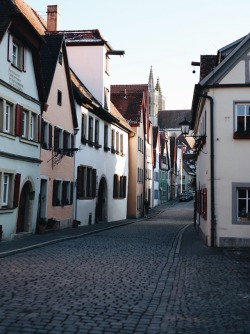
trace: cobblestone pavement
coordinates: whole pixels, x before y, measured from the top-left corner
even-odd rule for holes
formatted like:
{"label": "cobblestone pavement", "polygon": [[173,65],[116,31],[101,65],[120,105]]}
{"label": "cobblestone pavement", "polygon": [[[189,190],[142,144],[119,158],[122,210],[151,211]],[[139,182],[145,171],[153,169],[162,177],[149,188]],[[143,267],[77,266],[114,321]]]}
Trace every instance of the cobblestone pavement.
{"label": "cobblestone pavement", "polygon": [[132,333],[203,334],[250,334],[250,268],[248,258],[242,259],[238,251],[206,247],[192,226],[193,202],[175,204],[153,218],[79,238],[56,243],[6,257],[0,259],[0,333],[8,334],[29,333],[65,333],[69,334],[82,333],[115,333],[128,334]]}

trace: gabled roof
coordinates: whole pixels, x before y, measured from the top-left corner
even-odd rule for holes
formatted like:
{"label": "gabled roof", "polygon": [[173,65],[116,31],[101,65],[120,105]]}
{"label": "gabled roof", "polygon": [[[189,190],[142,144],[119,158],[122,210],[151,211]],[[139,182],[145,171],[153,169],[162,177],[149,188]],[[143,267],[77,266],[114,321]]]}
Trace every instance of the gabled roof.
{"label": "gabled roof", "polygon": [[[12,25],[18,30],[18,26],[20,29],[20,20],[22,21],[23,29],[25,26],[26,33],[30,35],[35,33],[37,38],[42,42],[42,38],[40,35],[42,31],[41,29],[38,29],[39,24],[36,22],[39,22],[39,17],[35,11],[23,0],[1,0],[0,3],[0,41],[2,40],[3,36],[9,27]],[[29,37],[28,40],[29,42]]]}
{"label": "gabled roof", "polygon": [[63,35],[45,35],[44,38],[46,40],[46,44],[42,46],[41,51],[41,61],[45,91],[45,97],[47,101],[49,95],[54,76],[56,67],[58,62],[59,54],[62,47],[63,39]]}
{"label": "gabled roof", "polygon": [[112,50],[112,48],[108,42],[103,38],[99,30],[98,29],[94,29],[92,30],[66,30],[56,32],[59,34],[64,34],[65,36],[66,44],[69,45],[104,45],[110,50]]}
{"label": "gabled roof", "polygon": [[111,91],[111,101],[131,126],[139,126],[141,121],[142,112],[144,101],[144,97],[143,92],[125,93],[127,94],[121,93],[112,93]]}
{"label": "gabled roof", "polygon": [[46,31],[47,24],[45,19],[44,19],[28,4],[23,0],[12,0],[13,3],[17,6],[20,11],[26,18],[37,31],[39,34],[44,35]]}
{"label": "gabled roof", "polygon": [[149,106],[149,88],[148,84],[134,84],[128,85],[125,84],[121,85],[111,85],[111,94],[116,93],[122,93],[120,94],[130,93],[143,92],[144,94],[146,110],[148,110]]}
{"label": "gabled roof", "polygon": [[186,117],[186,120],[190,121],[191,119],[191,110],[162,110],[164,111],[159,111],[158,116],[158,123],[160,127],[160,129],[180,129],[180,127],[179,123],[183,121]]}
{"label": "gabled roof", "polygon": [[72,115],[73,124],[76,129],[77,125],[77,120],[72,88],[71,83],[70,74],[70,70],[67,56],[66,47],[63,35],[45,35],[44,38],[46,40],[46,44],[42,46],[41,51],[41,64],[43,76],[44,89],[45,93],[45,99],[47,102],[50,92],[51,88],[54,78],[55,72],[58,62],[59,56],[62,49],[64,67],[65,65],[65,72],[67,83],[70,102]]}
{"label": "gabled roof", "polygon": [[126,120],[122,115],[117,109],[111,101],[110,104],[110,113],[119,120],[121,125],[130,132],[134,132],[134,131]]}
{"label": "gabled roof", "polygon": [[[232,68],[241,58],[245,53],[249,52],[250,46],[250,34],[248,34],[248,35],[239,40],[238,40],[234,43],[231,44],[230,53],[220,62],[218,66],[215,67],[213,71],[208,74],[205,78],[200,81],[200,86],[214,85],[218,85],[219,81],[228,73],[228,70]],[[227,48],[226,47],[222,49],[221,50],[225,52]]]}

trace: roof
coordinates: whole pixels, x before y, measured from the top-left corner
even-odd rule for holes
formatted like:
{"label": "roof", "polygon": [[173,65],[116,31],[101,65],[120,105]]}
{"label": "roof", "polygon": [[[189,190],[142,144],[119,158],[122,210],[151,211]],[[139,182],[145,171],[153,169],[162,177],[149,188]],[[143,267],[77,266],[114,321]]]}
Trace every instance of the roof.
{"label": "roof", "polygon": [[22,21],[22,23],[26,25],[26,31],[29,35],[31,32],[36,32],[36,37],[40,37],[38,38],[41,39],[40,35],[44,33],[44,29],[41,24],[42,20],[34,10],[23,0],[1,0],[0,3],[0,42],[8,27],[9,29],[10,25],[16,23],[17,31],[20,26],[20,18]]}
{"label": "roof", "polygon": [[57,31],[58,34],[64,34],[65,36],[66,44],[69,45],[106,45],[109,50],[113,50],[110,44],[105,40],[98,29],[94,29],[92,30],[67,30]]}
{"label": "roof", "polygon": [[47,24],[46,20],[41,17],[26,1],[22,0],[12,0],[13,3],[17,6],[20,11],[32,25],[37,31],[39,34],[44,35],[46,31],[47,25]]}
{"label": "roof", "polygon": [[65,72],[70,102],[73,124],[76,129],[77,125],[77,120],[74,100],[73,97],[73,93],[71,84],[70,71],[67,55],[66,48],[64,41],[64,35],[45,35],[44,37],[46,44],[41,47],[41,63],[43,78],[44,87],[45,95],[45,100],[47,101],[49,96],[54,77],[55,72],[58,62],[59,55],[61,50],[63,54],[63,59],[65,67]]}
{"label": "roof", "polygon": [[110,105],[110,112],[103,108],[100,102],[99,103],[87,88],[76,75],[71,69],[71,73],[70,73],[74,91],[75,97],[78,103],[82,104],[88,109],[96,115],[102,119],[107,121],[111,123],[114,123],[120,126],[129,132],[133,132],[132,128],[111,102]]}
{"label": "roof", "polygon": [[123,85],[111,85],[111,94],[115,93],[119,93],[124,94],[126,91],[126,93],[130,93],[143,92],[146,104],[146,111],[150,112],[147,110],[149,107],[149,88],[148,84],[133,84],[129,85],[125,84]]}
{"label": "roof", "polygon": [[59,53],[61,49],[63,40],[63,35],[45,35],[44,38],[46,40],[46,44],[41,47],[41,61],[45,91],[45,97],[47,101],[48,97],[53,80],[56,67],[58,61]]}
{"label": "roof", "polygon": [[[199,84],[202,86],[211,85],[218,85],[218,83],[224,76],[224,75],[228,73],[228,69],[233,67],[233,66],[245,53],[249,51],[250,45],[250,34],[248,34],[248,35],[239,40],[234,43],[229,44],[232,46],[228,55],[215,67],[213,71],[208,74],[205,78],[201,80]],[[226,47],[220,50],[226,50]]]}
{"label": "roof", "polygon": [[143,92],[123,93],[112,93],[112,90],[111,92],[111,101],[131,126],[139,126],[141,121],[141,117],[143,102],[144,97]]}
{"label": "roof", "polygon": [[119,120],[122,126],[131,132],[135,132],[134,131],[131,127],[127,121],[117,109],[111,101],[110,104],[110,113]]}
{"label": "roof", "polygon": [[164,111],[159,111],[158,116],[158,123],[160,127],[160,129],[180,129],[180,127],[179,123],[183,121],[186,117],[186,120],[191,121],[191,110],[162,110]]}

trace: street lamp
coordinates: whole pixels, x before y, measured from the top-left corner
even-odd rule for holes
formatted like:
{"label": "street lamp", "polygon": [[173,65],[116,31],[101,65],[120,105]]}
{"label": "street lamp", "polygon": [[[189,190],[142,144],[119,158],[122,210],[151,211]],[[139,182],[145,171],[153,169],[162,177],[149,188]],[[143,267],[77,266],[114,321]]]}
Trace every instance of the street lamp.
{"label": "street lamp", "polygon": [[182,134],[186,137],[192,137],[197,139],[198,140],[204,140],[206,137],[206,135],[196,135],[192,134],[191,136],[188,135],[190,130],[190,126],[191,124],[190,122],[186,120],[186,119],[185,117],[184,121],[180,122],[179,125],[180,125]]}

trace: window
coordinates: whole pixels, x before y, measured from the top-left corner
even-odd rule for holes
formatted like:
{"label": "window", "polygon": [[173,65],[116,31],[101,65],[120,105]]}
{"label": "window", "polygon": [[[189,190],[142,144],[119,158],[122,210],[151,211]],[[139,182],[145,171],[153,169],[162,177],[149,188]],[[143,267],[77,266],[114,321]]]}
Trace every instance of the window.
{"label": "window", "polygon": [[233,183],[232,188],[232,198],[233,220],[233,224],[250,224],[250,183]]}
{"label": "window", "polygon": [[27,133],[28,135],[27,121],[28,117],[28,113],[27,111],[23,111],[22,114],[22,137],[26,138],[28,137]]}
{"label": "window", "polygon": [[99,120],[95,120],[95,144],[99,144]]}
{"label": "window", "polygon": [[55,206],[61,206],[62,202],[61,203],[62,197],[62,181],[60,180],[54,180],[53,183],[53,200],[52,205]]}
{"label": "window", "polygon": [[90,143],[93,143],[93,117],[89,116],[88,132],[88,139]]}
{"label": "window", "polygon": [[119,143],[119,132],[116,132],[116,153],[119,153],[119,148],[120,150]]}
{"label": "window", "polygon": [[29,130],[30,130],[29,133],[29,139],[34,140],[35,136],[35,115],[31,113],[30,115]]}
{"label": "window", "polygon": [[0,209],[12,209],[17,207],[19,198],[20,180],[21,175],[19,174],[14,174],[13,172],[9,172],[3,171],[0,170]]}
{"label": "window", "polygon": [[109,101],[109,92],[108,88],[104,88],[104,108],[108,109]]}
{"label": "window", "polygon": [[234,137],[235,139],[240,138],[245,138],[240,136],[242,136],[247,135],[247,139],[249,139],[250,137],[250,103],[248,104],[242,104],[240,103],[235,105],[235,133]]}
{"label": "window", "polygon": [[73,187],[74,183],[71,181],[64,181],[55,179],[53,182],[53,190],[52,205],[55,206],[61,206],[72,205],[73,201]]}
{"label": "window", "polygon": [[9,33],[8,48],[8,60],[10,63],[21,71],[26,71],[26,49],[22,43],[15,38],[10,34]]}
{"label": "window", "polygon": [[2,202],[2,206],[7,206],[8,202],[9,185],[10,180],[9,179],[9,175],[7,174],[3,174],[3,193]]}
{"label": "window", "polygon": [[82,166],[78,166],[77,171],[77,198],[80,199],[88,199],[95,198],[96,196],[96,169],[92,168],[93,167]]}
{"label": "window", "polygon": [[118,199],[126,198],[126,176],[119,176],[118,174],[114,174],[113,185],[113,198]]}
{"label": "window", "polygon": [[11,125],[10,121],[11,117],[11,107],[10,105],[6,103],[5,112],[4,128],[4,132],[10,133],[11,129]]}
{"label": "window", "polygon": [[46,121],[42,119],[41,130],[41,145],[43,149],[50,150],[52,149],[52,125],[50,124]]}
{"label": "window", "polygon": [[[27,110],[24,110],[22,106],[18,105],[16,105],[16,109],[15,130],[15,134],[28,140],[37,141],[38,139],[38,115]],[[10,114],[13,115],[13,113]]]}
{"label": "window", "polygon": [[57,103],[60,107],[62,104],[62,92],[59,90],[58,89],[57,96]]}
{"label": "window", "polygon": [[62,206],[69,205],[71,205],[73,202],[73,182],[67,181],[63,181],[62,184]]}
{"label": "window", "polygon": [[109,67],[110,59],[108,55],[106,55],[106,65],[105,70],[108,75],[109,73]]}
{"label": "window", "polygon": [[71,137],[70,133],[65,130],[63,132],[63,148],[64,152],[62,152],[68,156],[71,156],[72,155],[70,150],[71,148]]}
{"label": "window", "polygon": [[63,144],[63,130],[55,126],[54,129],[54,151],[58,153],[62,154]]}
{"label": "window", "polygon": [[14,134],[14,112],[13,105],[6,101],[7,100],[1,100],[0,98],[0,131],[9,134]]}
{"label": "window", "polygon": [[123,139],[123,134],[120,134],[120,154],[123,155],[124,154]]}
{"label": "window", "polygon": [[111,134],[111,152],[114,153],[115,153],[115,131],[116,130],[112,129]]}
{"label": "window", "polygon": [[87,118],[86,114],[82,113],[81,126],[81,142],[84,144],[86,144],[87,140],[86,139],[86,130]]}
{"label": "window", "polygon": [[110,150],[108,146],[108,125],[106,124],[104,124],[104,150],[106,151]]}

